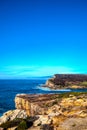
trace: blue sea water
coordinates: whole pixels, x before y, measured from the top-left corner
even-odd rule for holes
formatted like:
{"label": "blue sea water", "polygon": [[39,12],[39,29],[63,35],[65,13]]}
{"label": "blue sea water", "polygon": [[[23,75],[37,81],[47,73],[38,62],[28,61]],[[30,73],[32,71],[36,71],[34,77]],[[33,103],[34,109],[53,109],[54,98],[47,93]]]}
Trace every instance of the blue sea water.
{"label": "blue sea water", "polygon": [[52,93],[62,93],[68,91],[66,92],[73,91],[87,91],[87,89],[83,90],[85,89],[75,90],[69,90],[71,89],[65,90],[51,90],[40,86],[40,85],[45,83],[47,81],[44,79],[34,79],[30,80],[0,80],[0,116],[5,112],[9,110],[15,109],[15,106],[14,99],[17,93],[18,94],[24,93],[29,94],[37,94]]}
{"label": "blue sea water", "polygon": [[17,93],[18,94],[24,93],[29,94],[43,93],[45,92],[38,87],[40,84],[46,83],[45,82],[45,80],[41,80],[35,79],[37,80],[33,79],[35,80],[31,79],[33,80],[0,80],[0,116],[5,112],[12,109],[15,109],[15,106],[14,99]]}

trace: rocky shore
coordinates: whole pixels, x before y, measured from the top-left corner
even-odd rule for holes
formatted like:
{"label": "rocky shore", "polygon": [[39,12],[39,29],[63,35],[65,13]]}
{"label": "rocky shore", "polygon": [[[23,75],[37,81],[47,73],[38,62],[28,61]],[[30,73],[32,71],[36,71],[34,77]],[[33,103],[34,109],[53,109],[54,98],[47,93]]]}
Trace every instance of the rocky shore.
{"label": "rocky shore", "polygon": [[51,78],[50,78],[47,80],[45,85],[42,86],[47,87],[53,89],[70,89],[68,88],[72,89],[76,89],[87,88],[87,75],[81,74],[56,74]]}
{"label": "rocky shore", "polygon": [[[20,94],[16,95],[15,100],[15,110],[11,110],[5,113],[4,113],[2,117],[0,117],[0,130],[78,130],[87,130],[87,92],[82,93],[80,92],[69,92],[71,93],[55,94],[37,94],[33,95],[25,94]],[[82,88],[85,89],[87,88],[87,75],[83,75],[67,74],[55,74],[54,77],[47,80],[45,85],[44,86],[44,87],[48,87],[52,89],[65,89],[70,88],[78,89]]]}
{"label": "rocky shore", "polygon": [[16,95],[15,100],[15,104],[16,108],[15,110],[11,110],[5,113],[4,113],[2,117],[0,117],[0,130],[78,130],[87,130],[87,93],[66,93],[62,94],[50,94],[34,95],[22,94]]}

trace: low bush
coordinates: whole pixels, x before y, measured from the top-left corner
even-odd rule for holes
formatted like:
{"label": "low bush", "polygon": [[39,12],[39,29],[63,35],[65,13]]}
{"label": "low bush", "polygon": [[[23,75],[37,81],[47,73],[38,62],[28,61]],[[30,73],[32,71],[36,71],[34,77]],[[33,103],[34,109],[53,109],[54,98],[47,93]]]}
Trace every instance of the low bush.
{"label": "low bush", "polygon": [[85,82],[81,82],[81,86],[87,86],[87,81],[83,81]]}
{"label": "low bush", "polygon": [[0,125],[0,127],[4,128],[5,129],[17,126],[21,121],[19,120],[15,120],[11,121],[7,121],[7,122]]}
{"label": "low bush", "polygon": [[26,121],[23,120],[23,122],[22,120],[16,129],[17,130],[26,130],[28,127]]}

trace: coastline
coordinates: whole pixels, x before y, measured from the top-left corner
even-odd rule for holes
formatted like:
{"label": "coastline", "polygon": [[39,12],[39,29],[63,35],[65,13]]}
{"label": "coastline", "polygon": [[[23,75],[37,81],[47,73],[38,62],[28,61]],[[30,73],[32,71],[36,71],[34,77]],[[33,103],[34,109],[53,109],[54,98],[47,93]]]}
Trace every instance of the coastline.
{"label": "coastline", "polygon": [[[35,93],[29,94],[24,94],[26,93],[21,94],[17,94],[15,97],[15,108],[14,110],[10,110],[4,113],[0,118],[0,126],[3,130],[5,129],[10,130],[8,129],[14,130],[19,129],[20,126],[22,130],[22,126],[23,127],[25,127],[23,130],[27,129],[28,130],[41,130],[42,127],[44,128],[42,130],[46,130],[44,129],[49,128],[49,130],[56,130],[54,129],[61,130],[66,130],[68,126],[70,130],[78,129],[80,127],[87,128],[87,125],[85,125],[87,118],[87,88],[67,88],[63,86],[63,88],[58,88],[58,86],[55,90],[54,88],[49,86],[47,87],[43,85],[41,85],[37,87],[37,90],[41,90],[42,89],[44,93],[42,94],[43,93],[33,94]],[[74,123],[70,125],[69,123],[70,120]],[[64,123],[67,123],[66,128],[64,124]],[[76,123],[79,121],[81,124]],[[22,125],[21,127],[21,123],[23,123]],[[76,82],[77,81],[73,82],[76,83]],[[54,86],[56,85],[54,84],[53,84]],[[31,124],[33,125],[28,125]],[[24,125],[25,124],[27,125]]]}
{"label": "coastline", "polygon": [[[19,127],[22,122],[24,122],[23,126],[22,127],[21,129],[26,126],[24,125],[25,123],[26,125],[27,130],[36,130],[38,127],[38,130],[41,130],[41,127],[49,128],[49,130],[54,130],[55,128],[59,130],[60,128],[63,130],[65,130],[67,126],[68,128],[69,126],[69,130],[73,129],[73,130],[80,127],[87,128],[87,125],[85,125],[85,121],[87,120],[87,109],[86,111],[87,105],[87,92],[82,93],[72,92],[68,92],[70,93],[56,94],[42,94],[38,95],[32,94],[31,95],[27,94],[20,94],[16,95],[15,100],[15,105],[16,109],[15,110],[11,110],[5,113],[4,113],[2,117],[0,117],[0,127],[5,128],[8,130],[11,128],[13,130],[11,127],[16,127],[15,130]],[[70,119],[73,123],[72,126],[71,124],[70,126],[69,121]],[[80,120],[81,124],[76,123]],[[64,123],[66,123],[67,121],[67,125],[65,127]],[[28,125],[31,123],[32,123],[32,125]],[[75,124],[75,126],[73,126],[73,124]]]}
{"label": "coastline", "polygon": [[49,78],[43,86],[43,87],[47,87],[54,90],[61,89],[87,89],[87,75],[81,74],[56,74],[51,78]]}

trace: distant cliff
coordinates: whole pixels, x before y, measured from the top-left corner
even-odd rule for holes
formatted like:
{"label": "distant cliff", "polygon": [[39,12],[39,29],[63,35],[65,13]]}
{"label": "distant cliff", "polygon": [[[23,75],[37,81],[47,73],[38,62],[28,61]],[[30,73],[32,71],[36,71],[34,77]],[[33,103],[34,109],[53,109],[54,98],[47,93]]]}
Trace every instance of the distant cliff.
{"label": "distant cliff", "polygon": [[87,88],[87,75],[79,74],[55,74],[54,77],[47,80],[45,86],[50,88],[53,89],[59,89],[72,88],[76,89],[77,88]]}

